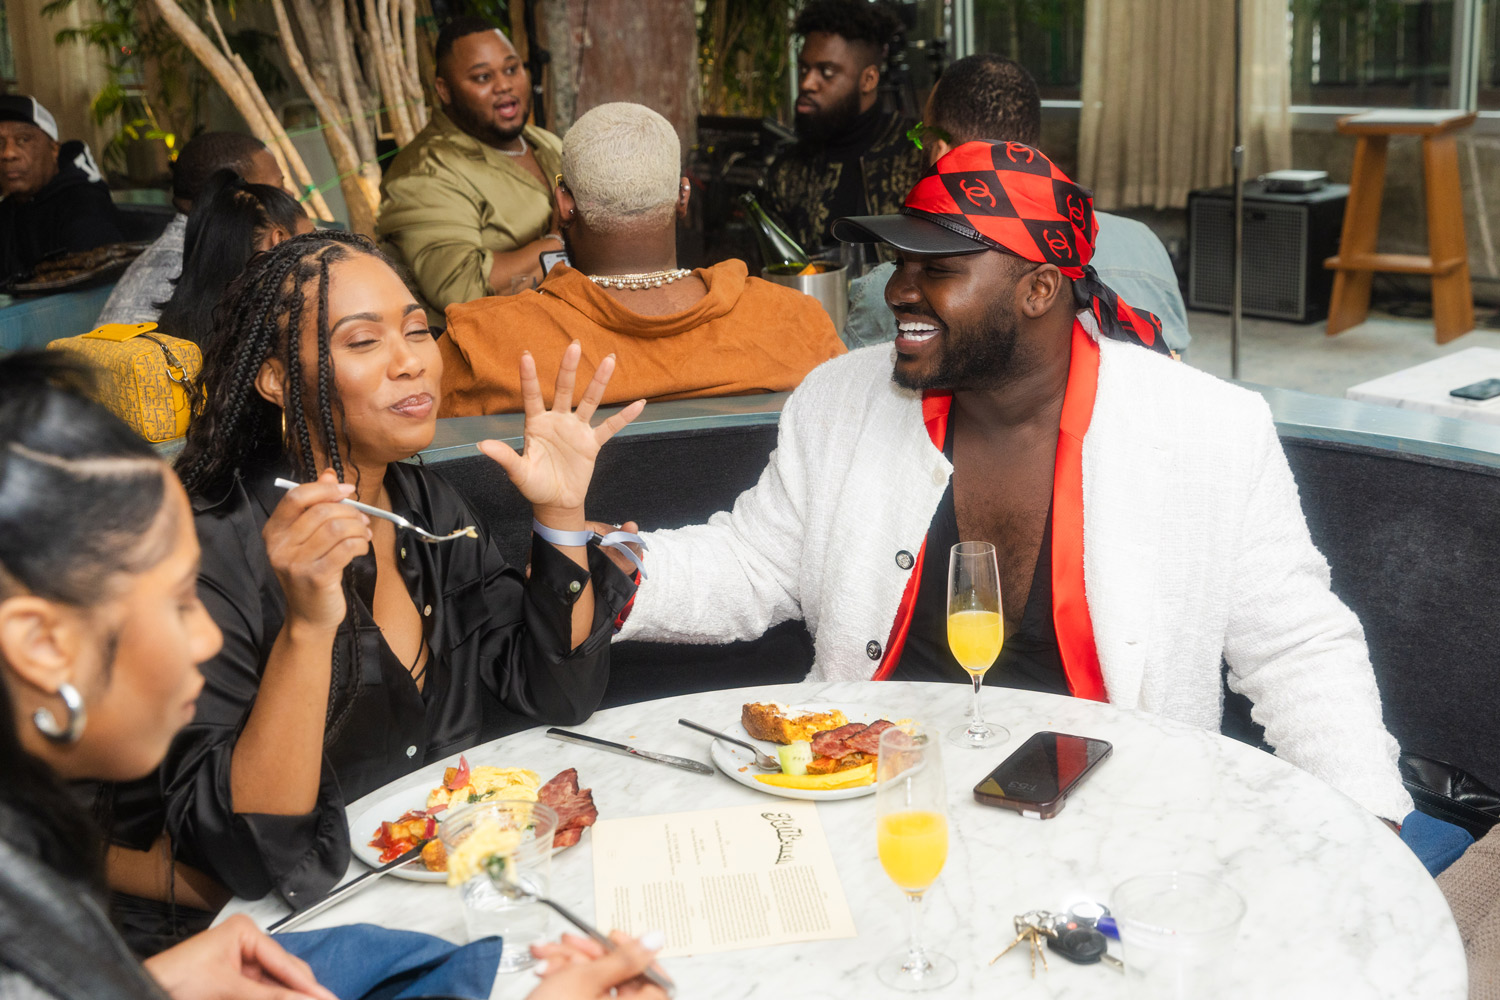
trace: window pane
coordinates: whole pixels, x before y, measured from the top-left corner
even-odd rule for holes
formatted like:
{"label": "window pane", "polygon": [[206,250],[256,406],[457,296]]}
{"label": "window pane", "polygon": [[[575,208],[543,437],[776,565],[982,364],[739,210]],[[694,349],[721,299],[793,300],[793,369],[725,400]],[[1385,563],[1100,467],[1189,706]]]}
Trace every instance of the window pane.
{"label": "window pane", "polygon": [[1449,90],[1454,4],[1449,0],[1288,0],[1291,29],[1292,102],[1296,104],[1398,107],[1451,107]]}
{"label": "window pane", "polygon": [[1008,57],[1024,65],[1036,79],[1043,99],[1078,99],[1080,92],[1084,21],[1084,0],[973,0],[975,51],[994,53]]}
{"label": "window pane", "polygon": [[1480,25],[1482,35],[1478,59],[1478,108],[1500,111],[1500,0],[1484,0],[1481,4]]}

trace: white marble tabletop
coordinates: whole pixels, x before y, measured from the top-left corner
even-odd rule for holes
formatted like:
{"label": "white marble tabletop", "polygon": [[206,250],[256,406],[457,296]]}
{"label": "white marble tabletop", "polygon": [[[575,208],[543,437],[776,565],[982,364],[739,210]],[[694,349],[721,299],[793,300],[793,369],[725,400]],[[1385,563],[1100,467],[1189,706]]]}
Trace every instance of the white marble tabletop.
{"label": "white marble tabletop", "polygon": [[[985,717],[1010,728],[1012,740],[991,751],[944,748],[952,838],[946,868],[927,899],[927,940],[958,962],[959,979],[940,996],[1125,997],[1124,977],[1103,965],[1075,966],[1053,955],[1050,970],[1033,981],[1023,949],[985,965],[1012,936],[1012,916],[1032,908],[1057,909],[1082,898],[1107,901],[1112,887],[1134,874],[1175,868],[1217,874],[1242,894],[1248,906],[1223,998],[1465,998],[1467,978],[1461,942],[1447,905],[1412,851],[1372,815],[1313,776],[1245,744],[1150,715],[1070,698],[987,687]],[[874,961],[905,946],[902,898],[876,859],[873,796],[817,806],[860,934],[850,939],[670,959],[665,965],[686,998],[895,996],[874,978]],[[596,714],[577,730],[647,749],[709,761],[709,739],[675,724],[679,717],[728,726],[747,700],[848,702],[939,727],[965,719],[968,685],[847,682],[723,690],[621,707]],[[545,777],[573,765],[593,794],[602,819],[772,801],[720,774],[704,776],[548,739],[539,727],[467,751],[469,762],[530,767]],[[1047,729],[1111,740],[1115,752],[1050,821],[1031,820],[974,802],[971,788],[1031,733]],[[369,922],[465,940],[457,890],[388,878],[302,925],[307,928]],[[591,835],[553,859],[553,896],[593,916]],[[234,901],[223,913],[246,912],[263,925],[287,912],[281,903]],[[537,981],[530,972],[498,977],[494,997],[523,997]],[[432,766],[375,794],[431,784]]]}
{"label": "white marble tabletop", "polygon": [[1475,347],[1454,352],[1424,363],[1350,387],[1346,392],[1346,398],[1444,416],[1500,425],[1500,397],[1479,401],[1450,396],[1451,390],[1492,378],[1500,378],[1500,349]]}

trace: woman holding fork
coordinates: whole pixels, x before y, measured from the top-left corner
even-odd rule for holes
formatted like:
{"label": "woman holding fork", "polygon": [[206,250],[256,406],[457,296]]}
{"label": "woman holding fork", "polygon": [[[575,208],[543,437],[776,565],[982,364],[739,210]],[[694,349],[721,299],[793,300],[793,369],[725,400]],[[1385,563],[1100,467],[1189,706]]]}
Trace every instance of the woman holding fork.
{"label": "woman holding fork", "polygon": [[[576,343],[564,353],[552,409],[544,408],[532,358],[521,355],[521,379],[528,386],[524,454],[493,440],[480,445],[532,503],[536,523],[528,575],[506,562],[483,531],[436,544],[338,501],[350,499],[397,514],[431,534],[448,535],[479,523],[460,496],[437,475],[404,462],[432,442],[440,400],[441,360],[421,307],[385,258],[360,236],[322,231],[290,239],[254,260],[220,305],[218,327],[205,345],[202,391],[176,468],[191,498],[204,554],[198,592],[225,636],[224,649],[202,666],[207,682],[194,719],[173,746],[156,786],[135,786],[116,797],[116,841],[135,849],[114,851],[111,882],[136,899],[173,900],[173,874],[197,869],[235,895],[256,898],[274,891],[295,908],[315,900],[344,874],[351,853],[343,805],[418,767],[480,742],[518,714],[541,723],[576,724],[592,713],[605,692],[612,622],[634,585],[587,540],[583,503],[600,446],[642,411],[641,401],[594,427],[589,424],[614,368],[605,358],[572,409],[579,354]],[[167,869],[163,827],[178,867]],[[301,484],[284,491],[277,478]]]}

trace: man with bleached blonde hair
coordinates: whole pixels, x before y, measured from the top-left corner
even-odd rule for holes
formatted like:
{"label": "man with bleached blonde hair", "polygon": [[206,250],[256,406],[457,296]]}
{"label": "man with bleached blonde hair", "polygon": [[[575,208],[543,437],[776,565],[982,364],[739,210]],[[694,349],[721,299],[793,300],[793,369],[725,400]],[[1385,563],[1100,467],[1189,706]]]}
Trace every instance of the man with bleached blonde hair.
{"label": "man with bleached blonde hair", "polygon": [[581,341],[585,366],[614,353],[618,362],[604,404],[790,390],[819,363],[845,352],[827,315],[812,297],[747,275],[745,263],[733,259],[696,271],[677,267],[676,221],[686,213],[691,183],[680,172],[680,142],[670,124],[656,112],[634,103],[600,105],[579,118],[563,140],[561,179],[556,191],[557,210],[572,266],[558,264],[537,290],[448,307],[448,331],[440,342],[444,363],[442,416],[458,416],[518,411],[522,408],[516,361],[523,349],[532,351],[543,386],[555,382],[555,358],[574,339]]}

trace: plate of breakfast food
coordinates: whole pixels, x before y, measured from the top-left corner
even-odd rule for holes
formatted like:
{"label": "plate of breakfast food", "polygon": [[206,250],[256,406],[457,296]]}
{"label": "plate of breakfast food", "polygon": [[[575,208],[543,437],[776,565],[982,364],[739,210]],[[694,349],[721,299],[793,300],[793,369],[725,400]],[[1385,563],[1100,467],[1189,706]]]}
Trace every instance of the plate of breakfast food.
{"label": "plate of breakfast food", "polygon": [[598,816],[590,789],[579,789],[577,769],[568,768],[543,784],[536,772],[523,768],[480,765],[471,768],[463,756],[457,767],[446,767],[440,779],[434,774],[435,787],[408,789],[381,797],[360,811],[349,823],[354,856],[376,868],[421,845],[420,857],[391,871],[392,876],[420,882],[447,882],[447,857],[439,835],[442,822],[449,813],[479,802],[506,800],[539,801],[558,812],[558,822],[553,842],[554,851],[578,843],[584,829],[594,823]]}
{"label": "plate of breakfast food", "polygon": [[754,702],[743,705],[739,722],[722,728],[725,734],[753,742],[781,763],[781,772],[768,772],[757,767],[750,751],[717,738],[711,743],[710,758],[724,774],[743,785],[781,797],[825,801],[859,797],[873,793],[880,733],[898,724],[879,711],[848,704],[813,703],[788,706],[771,702]]}

